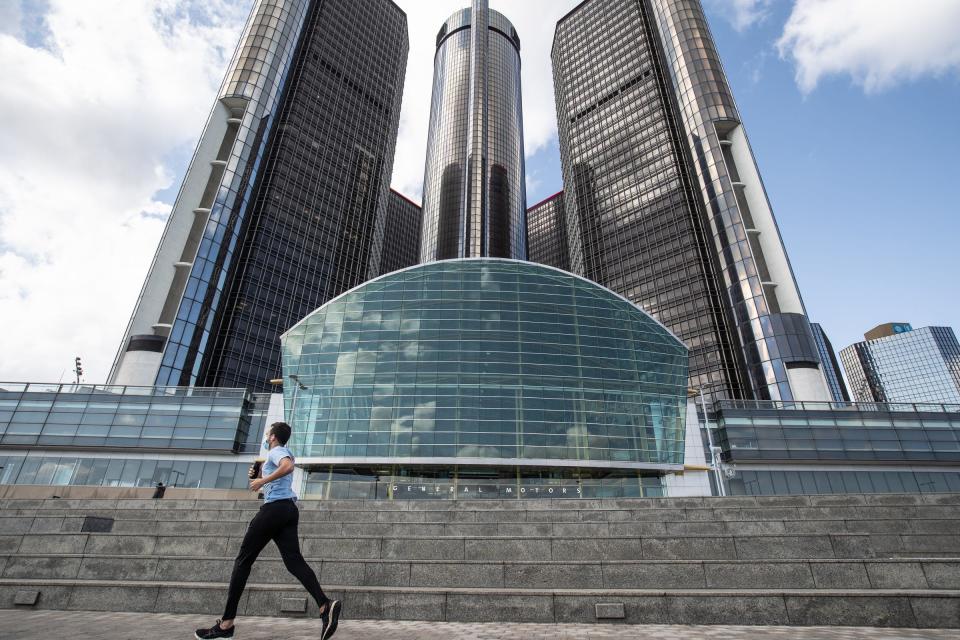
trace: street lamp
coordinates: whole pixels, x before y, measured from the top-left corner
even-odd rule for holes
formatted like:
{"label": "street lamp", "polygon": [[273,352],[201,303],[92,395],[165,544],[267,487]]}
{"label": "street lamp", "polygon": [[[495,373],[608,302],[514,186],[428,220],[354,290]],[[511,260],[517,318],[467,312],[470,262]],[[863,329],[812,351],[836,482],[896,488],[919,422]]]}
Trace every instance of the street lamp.
{"label": "street lamp", "polygon": [[687,393],[689,397],[699,396],[700,403],[704,418],[704,427],[706,431],[708,439],[708,444],[711,455],[710,467],[713,473],[718,489],[719,496],[724,497],[727,495],[723,481],[723,464],[721,458],[721,448],[715,444],[703,393],[704,388],[711,388],[717,386],[717,384],[710,384],[702,386],[689,388]]}
{"label": "street lamp", "polygon": [[299,390],[306,390],[309,388],[304,385],[296,374],[289,374],[288,377],[295,382],[296,386],[294,388],[292,400],[290,422],[292,423],[294,419],[297,399]]}

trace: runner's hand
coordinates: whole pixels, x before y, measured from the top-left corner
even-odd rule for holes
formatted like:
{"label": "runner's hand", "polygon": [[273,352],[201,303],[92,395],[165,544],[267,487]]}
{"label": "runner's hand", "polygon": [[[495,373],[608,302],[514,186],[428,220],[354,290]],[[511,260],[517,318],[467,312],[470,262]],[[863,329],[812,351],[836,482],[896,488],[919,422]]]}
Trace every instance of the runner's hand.
{"label": "runner's hand", "polygon": [[258,479],[251,480],[249,487],[251,491],[255,492],[259,492],[265,483],[262,478]]}

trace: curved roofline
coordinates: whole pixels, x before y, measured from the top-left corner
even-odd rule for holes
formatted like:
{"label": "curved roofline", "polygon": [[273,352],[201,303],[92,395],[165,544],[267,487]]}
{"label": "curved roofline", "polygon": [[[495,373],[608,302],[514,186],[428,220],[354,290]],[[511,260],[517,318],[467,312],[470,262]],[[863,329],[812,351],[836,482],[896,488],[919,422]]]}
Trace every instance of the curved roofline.
{"label": "curved roofline", "polygon": [[636,309],[652,320],[679,343],[689,350],[688,346],[668,328],[638,305],[623,296],[608,288],[584,277],[552,266],[523,260],[488,257],[473,257],[469,258],[460,258],[422,263],[378,276],[338,295],[310,312],[279,337],[284,338],[292,331],[302,324],[308,318],[321,309],[362,288],[372,283],[408,271],[441,263],[484,262],[496,262],[529,265],[556,272],[566,276],[570,276],[605,291]]}

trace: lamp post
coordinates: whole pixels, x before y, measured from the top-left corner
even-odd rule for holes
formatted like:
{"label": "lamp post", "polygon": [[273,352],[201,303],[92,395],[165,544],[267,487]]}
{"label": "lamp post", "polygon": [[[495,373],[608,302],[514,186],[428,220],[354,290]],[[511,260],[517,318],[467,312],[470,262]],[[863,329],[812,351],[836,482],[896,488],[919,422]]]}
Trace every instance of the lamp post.
{"label": "lamp post", "polygon": [[704,418],[704,429],[706,430],[711,457],[710,466],[713,473],[718,490],[719,496],[726,497],[726,491],[723,480],[723,463],[720,456],[721,452],[720,447],[715,444],[703,393],[704,388],[713,388],[715,384],[702,386],[688,389],[688,397],[698,396],[700,401],[701,408]]}
{"label": "lamp post", "polygon": [[297,400],[298,395],[298,391],[308,389],[300,380],[296,374],[289,374],[288,376],[296,385],[294,388],[292,399],[290,422],[293,423],[294,419]]}

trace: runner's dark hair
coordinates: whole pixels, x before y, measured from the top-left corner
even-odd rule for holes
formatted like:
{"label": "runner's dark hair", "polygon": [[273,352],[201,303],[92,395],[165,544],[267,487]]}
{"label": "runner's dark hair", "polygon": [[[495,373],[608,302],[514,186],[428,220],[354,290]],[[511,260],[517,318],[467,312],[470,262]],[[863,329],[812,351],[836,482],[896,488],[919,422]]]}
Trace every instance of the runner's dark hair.
{"label": "runner's dark hair", "polygon": [[270,426],[270,431],[277,439],[281,445],[286,445],[291,435],[291,428],[286,422],[275,422]]}

